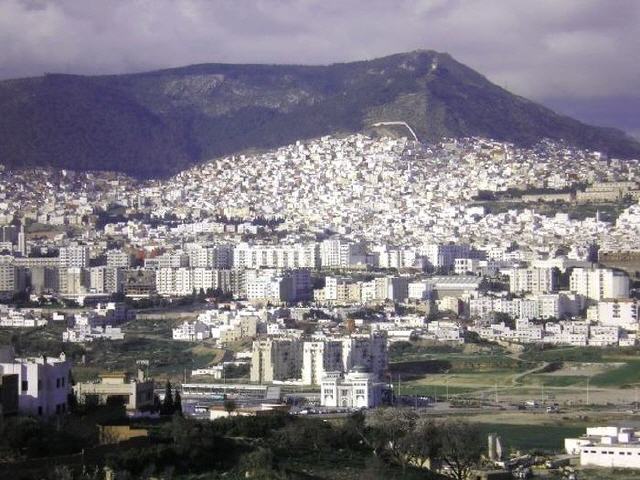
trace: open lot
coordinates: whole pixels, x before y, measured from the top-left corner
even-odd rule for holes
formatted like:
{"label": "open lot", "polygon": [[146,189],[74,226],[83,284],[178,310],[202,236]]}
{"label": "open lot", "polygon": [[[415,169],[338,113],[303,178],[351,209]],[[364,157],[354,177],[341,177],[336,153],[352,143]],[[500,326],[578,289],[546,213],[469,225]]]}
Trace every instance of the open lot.
{"label": "open lot", "polygon": [[567,408],[585,405],[630,404],[640,399],[640,350],[635,348],[560,347],[541,350],[533,349],[518,354],[494,347],[470,350],[466,347],[457,351],[428,353],[428,348],[422,349],[419,355],[414,352],[410,357],[405,353],[392,358],[391,370],[395,386],[401,380],[401,393],[408,395],[424,395],[437,396],[439,401],[448,398],[488,402],[524,402],[532,399],[542,403],[558,403]]}

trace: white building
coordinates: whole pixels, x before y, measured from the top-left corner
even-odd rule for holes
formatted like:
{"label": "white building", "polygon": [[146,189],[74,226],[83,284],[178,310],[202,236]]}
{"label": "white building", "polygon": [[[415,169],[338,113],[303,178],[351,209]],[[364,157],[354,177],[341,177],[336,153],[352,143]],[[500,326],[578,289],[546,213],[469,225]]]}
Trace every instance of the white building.
{"label": "white building", "polygon": [[127,268],[131,266],[131,255],[121,250],[109,250],[106,255],[106,264],[108,267],[123,268]]}
{"label": "white building", "polygon": [[327,372],[342,371],[342,344],[339,340],[331,339],[320,339],[316,341],[304,341],[303,346],[302,380],[305,385],[319,385]]}
{"label": "white building", "polygon": [[13,358],[12,352],[5,350],[0,353],[0,374],[18,374],[19,396],[19,412],[26,415],[45,416],[65,413],[68,409],[68,397],[71,391],[70,374],[70,364],[66,359],[64,353],[57,357]]}
{"label": "white building", "polygon": [[526,293],[528,292],[536,294],[551,292],[555,290],[555,276],[552,269],[548,268],[515,268],[510,270],[508,274],[510,279],[510,293]]}
{"label": "white building", "polygon": [[576,268],[571,272],[570,283],[570,289],[574,292],[583,295],[591,300],[598,301],[605,299],[629,298],[629,278],[625,273],[603,268]]}
{"label": "white building", "polygon": [[317,245],[314,243],[286,245],[251,245],[247,243],[240,243],[234,248],[233,255],[233,264],[234,268],[246,268],[250,269],[267,268],[293,269],[302,268],[316,268],[317,264]]}
{"label": "white building", "polygon": [[412,300],[425,300],[431,298],[431,293],[433,289],[433,284],[426,280],[417,281],[408,283],[408,298]]}
{"label": "white building", "polygon": [[469,258],[471,251],[469,245],[459,244],[430,244],[422,247],[419,253],[425,255],[430,265],[434,268],[450,268],[454,266],[456,258]]}
{"label": "white building", "polygon": [[72,327],[66,329],[62,334],[62,342],[79,343],[86,343],[91,342],[97,339],[114,340],[123,340],[125,336],[124,332],[118,327],[114,327],[110,325],[93,327],[87,324],[77,324]]}
{"label": "white building", "polygon": [[342,338],[342,356],[343,366],[342,371],[347,372],[355,368],[363,368],[367,371],[373,374],[376,379],[382,379],[388,363],[387,337],[386,332],[379,331],[368,334],[355,334]]}
{"label": "white building", "polygon": [[579,438],[565,438],[565,448],[568,454],[580,454],[580,466],[586,467],[622,468],[629,469],[640,469],[640,443],[636,432],[633,428],[609,426],[611,427],[601,427],[587,428],[586,435]]}
{"label": "white building", "polygon": [[198,341],[206,339],[211,336],[211,328],[202,322],[197,320],[192,322],[185,321],[180,325],[172,329],[172,336],[173,340],[184,341]]}
{"label": "white building", "polygon": [[60,267],[77,268],[86,268],[89,266],[90,252],[89,246],[85,245],[79,245],[70,245],[59,248],[59,257]]}
{"label": "white building", "polygon": [[45,325],[49,322],[42,316],[42,311],[38,309],[15,309],[6,305],[0,305],[0,327],[25,328],[39,327]]}
{"label": "white building", "polygon": [[363,371],[359,369],[355,369],[344,375],[340,372],[330,372],[322,379],[321,386],[321,405],[328,407],[351,408],[372,408],[380,405],[382,398],[382,391],[383,385],[376,382],[375,375]]}
{"label": "white building", "polygon": [[597,321],[602,325],[619,327],[626,330],[637,331],[639,328],[639,319],[638,312],[639,306],[636,300],[630,299],[619,299],[615,300],[603,300],[597,303]]}

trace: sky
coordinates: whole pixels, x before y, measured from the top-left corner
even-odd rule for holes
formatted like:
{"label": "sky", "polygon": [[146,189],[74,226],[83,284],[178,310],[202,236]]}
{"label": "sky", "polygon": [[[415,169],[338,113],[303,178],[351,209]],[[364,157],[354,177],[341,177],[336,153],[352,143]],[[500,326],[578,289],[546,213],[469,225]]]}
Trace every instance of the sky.
{"label": "sky", "polygon": [[366,59],[423,48],[446,52],[509,90],[594,123],[616,125],[640,136],[640,0],[0,0],[0,78],[32,76],[49,72],[87,74],[125,73],[208,62],[322,64]]}

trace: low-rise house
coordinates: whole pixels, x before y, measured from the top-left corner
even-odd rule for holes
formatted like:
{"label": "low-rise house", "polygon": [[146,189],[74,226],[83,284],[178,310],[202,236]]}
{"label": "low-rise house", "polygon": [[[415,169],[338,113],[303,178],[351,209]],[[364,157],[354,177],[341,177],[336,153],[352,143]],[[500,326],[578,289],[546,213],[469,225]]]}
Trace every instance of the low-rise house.
{"label": "low-rise house", "polygon": [[578,438],[565,438],[565,448],[568,454],[580,455],[580,466],[585,467],[640,469],[640,441],[638,435],[634,428],[627,427],[608,426],[586,428],[586,434]]}
{"label": "low-rise house", "polygon": [[122,400],[127,410],[132,411],[140,410],[141,408],[154,406],[154,380],[146,379],[140,370],[136,378],[131,378],[126,372],[119,372],[103,373],[99,375],[99,380],[95,382],[83,382],[76,384],[73,388],[74,393],[79,403],[83,404],[93,402],[97,404],[105,404],[112,399],[117,398]]}

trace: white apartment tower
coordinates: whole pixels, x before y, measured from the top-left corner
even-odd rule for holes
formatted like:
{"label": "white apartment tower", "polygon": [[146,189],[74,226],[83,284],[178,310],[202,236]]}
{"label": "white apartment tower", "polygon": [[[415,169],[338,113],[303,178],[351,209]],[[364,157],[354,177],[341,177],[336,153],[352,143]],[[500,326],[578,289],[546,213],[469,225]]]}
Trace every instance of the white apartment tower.
{"label": "white apartment tower", "polygon": [[303,347],[302,380],[305,385],[319,385],[327,372],[342,371],[342,343],[338,340],[332,340],[324,339],[316,341],[304,341]]}
{"label": "white apartment tower", "polygon": [[89,245],[68,245],[59,249],[59,263],[61,268],[85,268],[89,267],[90,251]]}
{"label": "white apartment tower", "polygon": [[281,338],[270,338],[253,341],[252,358],[250,374],[250,378],[252,382],[263,383],[270,383],[276,380],[296,379],[300,378],[302,364],[302,355],[301,342],[295,339]]}
{"label": "white apartment tower", "polygon": [[515,268],[509,271],[510,285],[510,293],[523,293],[530,292],[536,294],[549,293],[555,290],[556,281],[554,271],[550,268],[529,267],[531,268]]}
{"label": "white apartment tower", "polygon": [[385,332],[380,331],[369,334],[356,334],[345,337],[342,341],[342,355],[343,367],[342,371],[347,372],[357,367],[362,368],[373,374],[376,379],[382,379],[388,366],[387,336]]}
{"label": "white apartment tower", "polygon": [[599,301],[605,299],[617,299],[629,297],[629,279],[625,273],[604,268],[576,268],[571,272],[570,283],[570,291],[583,295],[593,301]]}

